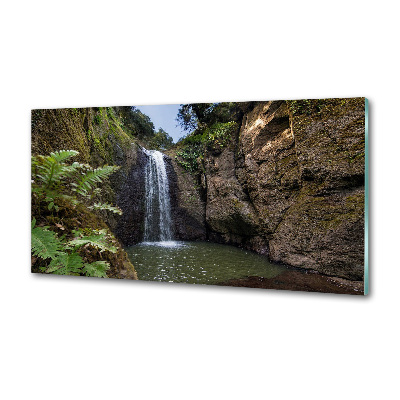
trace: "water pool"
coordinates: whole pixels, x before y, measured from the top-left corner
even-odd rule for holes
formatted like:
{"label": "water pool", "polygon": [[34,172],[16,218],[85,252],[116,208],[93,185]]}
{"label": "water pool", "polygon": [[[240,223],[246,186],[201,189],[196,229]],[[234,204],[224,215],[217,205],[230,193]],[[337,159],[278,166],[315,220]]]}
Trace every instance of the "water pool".
{"label": "water pool", "polygon": [[285,267],[270,263],[264,256],[232,246],[206,242],[167,241],[167,242],[146,242],[126,248],[127,253],[137,272],[140,280],[153,281],[182,282],[200,284],[215,284],[227,281],[231,279],[238,279],[253,276],[272,278],[287,270]]}

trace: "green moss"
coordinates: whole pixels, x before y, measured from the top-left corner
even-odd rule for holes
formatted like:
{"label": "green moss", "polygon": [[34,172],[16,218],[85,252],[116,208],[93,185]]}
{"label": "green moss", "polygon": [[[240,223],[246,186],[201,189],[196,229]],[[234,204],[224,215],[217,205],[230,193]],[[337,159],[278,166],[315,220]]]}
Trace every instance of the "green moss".
{"label": "green moss", "polygon": [[244,207],[244,206],[243,202],[242,202],[236,198],[233,198],[232,201],[234,209],[238,210],[236,211],[241,211]]}
{"label": "green moss", "polygon": [[96,125],[100,125],[102,123],[102,119],[101,115],[97,114],[96,114],[94,118],[94,122]]}
{"label": "green moss", "polygon": [[297,164],[297,159],[296,154],[292,154],[278,160],[277,161],[278,168],[284,170],[285,172],[289,164]]}
{"label": "green moss", "polygon": [[323,117],[330,116],[330,117],[342,115],[350,111],[363,110],[365,106],[365,98],[344,98],[346,99],[335,98],[331,99],[314,99],[294,100],[290,100],[286,102],[293,116],[299,116],[301,115],[306,116]]}

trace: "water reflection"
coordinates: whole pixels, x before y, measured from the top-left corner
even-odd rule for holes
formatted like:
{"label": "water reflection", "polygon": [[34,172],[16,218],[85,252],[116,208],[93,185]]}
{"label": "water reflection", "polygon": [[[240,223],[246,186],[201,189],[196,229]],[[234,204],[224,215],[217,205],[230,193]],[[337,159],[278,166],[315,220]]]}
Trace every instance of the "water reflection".
{"label": "water reflection", "polygon": [[143,243],[127,248],[127,252],[141,280],[196,283],[201,284],[212,284],[224,282],[230,279],[238,279],[253,276],[269,278],[274,277],[287,270],[284,267],[269,263],[265,257],[231,246],[205,242],[188,242],[169,241],[165,242],[151,242]]}

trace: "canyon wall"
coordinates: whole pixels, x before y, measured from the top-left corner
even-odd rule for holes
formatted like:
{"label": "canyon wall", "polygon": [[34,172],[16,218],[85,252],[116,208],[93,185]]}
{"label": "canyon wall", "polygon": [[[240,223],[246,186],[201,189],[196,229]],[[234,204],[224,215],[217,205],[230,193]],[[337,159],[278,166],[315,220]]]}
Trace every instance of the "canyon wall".
{"label": "canyon wall", "polygon": [[[226,147],[219,151],[208,150],[204,156],[201,188],[192,193],[195,210],[204,210],[204,225],[209,240],[237,245],[267,255],[272,261],[349,279],[362,280],[364,265],[364,190],[365,98],[344,99],[257,102],[245,113],[239,132]],[[190,174],[175,164],[174,168],[179,179],[187,179]],[[182,184],[177,196],[183,199],[185,190]],[[185,206],[188,213],[194,216],[190,207]],[[203,216],[197,213],[198,220]]]}

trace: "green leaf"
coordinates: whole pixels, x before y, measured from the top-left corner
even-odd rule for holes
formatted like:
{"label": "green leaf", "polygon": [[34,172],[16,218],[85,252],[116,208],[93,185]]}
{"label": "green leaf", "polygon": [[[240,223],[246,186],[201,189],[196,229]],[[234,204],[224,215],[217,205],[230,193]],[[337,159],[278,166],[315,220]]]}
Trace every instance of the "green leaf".
{"label": "green leaf", "polygon": [[33,255],[39,257],[43,259],[53,258],[57,256],[60,246],[60,242],[55,233],[44,228],[40,227],[36,227],[31,230],[31,250]]}
{"label": "green leaf", "polygon": [[81,237],[77,237],[73,239],[68,242],[68,248],[79,248],[87,244],[89,244],[94,247],[100,250],[100,252],[109,251],[116,254],[117,248],[108,242],[109,238],[103,231],[98,233],[94,233],[91,235]]}
{"label": "green leaf", "polygon": [[105,278],[107,277],[106,272],[110,267],[108,262],[104,261],[97,261],[89,264],[87,263],[84,264],[83,271],[87,276],[97,277],[101,277]]}
{"label": "green leaf", "polygon": [[50,156],[55,162],[60,163],[71,157],[75,156],[79,154],[79,152],[75,150],[61,150],[59,151],[50,153]]}
{"label": "green leaf", "polygon": [[107,203],[95,203],[94,205],[89,207],[90,209],[99,210],[107,210],[117,214],[122,215],[122,210],[118,207],[115,206],[115,207]]}
{"label": "green leaf", "polygon": [[93,188],[95,184],[100,183],[106,178],[120,168],[116,166],[106,166],[108,165],[92,170],[86,173],[80,180],[76,189],[77,193],[84,195]]}
{"label": "green leaf", "polygon": [[82,272],[83,262],[82,257],[75,253],[67,254],[69,253],[59,253],[59,255],[51,261],[49,266],[46,271],[48,273],[52,273],[62,275],[78,275]]}

